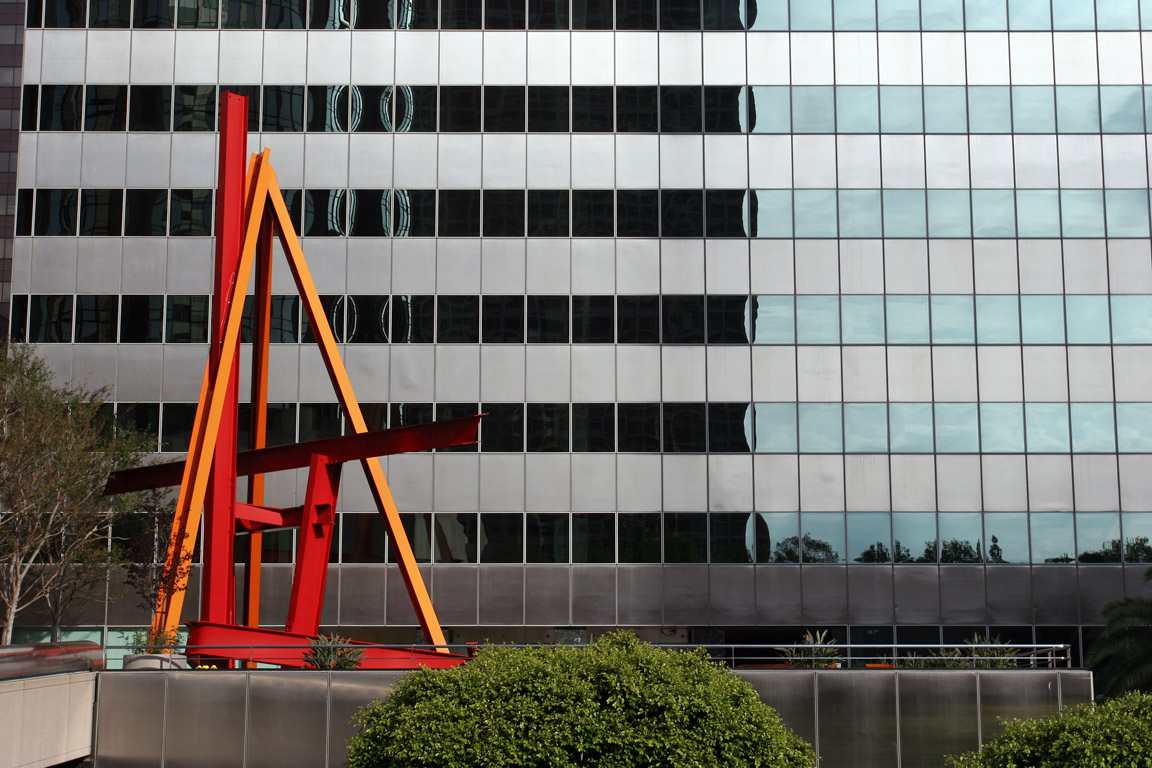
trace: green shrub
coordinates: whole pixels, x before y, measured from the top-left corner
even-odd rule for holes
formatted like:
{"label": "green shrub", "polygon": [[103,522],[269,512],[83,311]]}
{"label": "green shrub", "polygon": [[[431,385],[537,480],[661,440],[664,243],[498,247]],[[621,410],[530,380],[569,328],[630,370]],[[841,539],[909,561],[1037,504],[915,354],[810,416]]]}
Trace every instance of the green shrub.
{"label": "green shrub", "polygon": [[917,669],[948,668],[1017,668],[1018,649],[1006,646],[998,636],[989,638],[976,634],[963,642],[967,646],[994,645],[1003,647],[988,648],[974,647],[963,647],[943,648],[937,651],[929,651],[928,656],[921,656],[915,653],[899,658],[897,664],[900,668]]}
{"label": "green shrub", "polygon": [[984,745],[981,751],[951,757],[945,764],[950,768],[1152,768],[1152,694],[1133,693],[1101,704],[1086,703],[1048,718],[1009,721],[1002,735]]}
{"label": "green shrub", "polygon": [[815,633],[805,632],[801,640],[800,647],[780,647],[775,649],[780,653],[788,668],[819,668],[838,667],[844,660],[839,654],[833,642],[828,640],[828,630],[823,630]]}
{"label": "green shrub", "polygon": [[761,702],[752,687],[709,660],[703,649],[667,653],[624,633],[614,633],[582,648],[564,647],[526,648],[486,647],[464,665],[448,670],[419,669],[403,678],[385,701],[374,701],[355,716],[360,734],[349,741],[349,768],[436,766],[440,768],[563,768],[569,766],[735,768],[748,765],[763,768],[811,768],[816,760],[810,746],[786,728],[772,709]]}
{"label": "green shrub", "polygon": [[338,647],[350,642],[349,639],[336,635],[319,635],[310,642],[310,646],[303,657],[306,668],[326,670],[342,670],[359,668],[362,664],[363,650],[355,647]]}

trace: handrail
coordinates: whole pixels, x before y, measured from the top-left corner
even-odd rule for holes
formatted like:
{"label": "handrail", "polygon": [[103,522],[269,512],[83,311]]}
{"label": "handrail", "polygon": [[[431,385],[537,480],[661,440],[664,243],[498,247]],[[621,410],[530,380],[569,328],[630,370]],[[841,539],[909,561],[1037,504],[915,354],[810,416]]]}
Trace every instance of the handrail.
{"label": "handrail", "polygon": [[106,666],[105,650],[99,645],[89,641],[64,641],[66,642],[0,646],[0,681],[12,680],[75,672],[102,671]]}

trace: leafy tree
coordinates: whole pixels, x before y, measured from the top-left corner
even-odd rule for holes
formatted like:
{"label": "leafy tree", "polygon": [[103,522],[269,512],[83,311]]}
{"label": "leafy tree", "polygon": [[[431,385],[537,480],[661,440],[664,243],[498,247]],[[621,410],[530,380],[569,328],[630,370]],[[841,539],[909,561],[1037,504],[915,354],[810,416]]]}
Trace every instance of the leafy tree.
{"label": "leafy tree", "polygon": [[1098,704],[1086,703],[1050,717],[1007,722],[1003,734],[984,745],[980,751],[950,757],[945,761],[946,768],[1145,768],[1152,765],[1152,694],[1132,693],[1125,696]]}
{"label": "leafy tree", "polygon": [[[1088,664],[1099,669],[1104,693],[1110,695],[1134,689],[1147,689],[1152,687],[1152,599],[1130,596],[1108,603],[1101,612],[1107,623],[1085,658]],[[1152,582],[1152,567],[1144,573],[1144,582]]]}
{"label": "leafy tree", "polygon": [[435,766],[439,768],[567,768],[573,766],[731,768],[741,766],[768,768],[811,768],[816,760],[811,747],[784,726],[774,711],[760,701],[752,687],[711,661],[704,650],[668,652],[643,643],[628,633],[614,633],[584,647],[521,648],[491,647],[482,649],[473,660],[449,670],[420,669],[400,680],[387,700],[371,703],[356,716],[360,733],[349,742],[348,768],[370,768]]}
{"label": "leafy tree", "polygon": [[109,561],[108,531],[111,502],[100,495],[110,472],[136,462],[138,441],[130,434],[112,434],[101,408],[103,392],[92,393],[73,386],[56,387],[48,367],[34,355],[30,346],[0,345],[0,609],[0,644],[9,644],[18,612],[41,600],[47,601],[57,628],[68,605],[89,595],[92,588],[103,587],[103,575]]}

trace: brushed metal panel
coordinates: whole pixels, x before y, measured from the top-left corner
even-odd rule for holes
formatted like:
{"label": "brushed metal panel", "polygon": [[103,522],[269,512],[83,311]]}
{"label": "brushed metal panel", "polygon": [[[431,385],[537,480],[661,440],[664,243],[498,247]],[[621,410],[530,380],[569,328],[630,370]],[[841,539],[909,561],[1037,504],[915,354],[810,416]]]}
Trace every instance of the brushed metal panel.
{"label": "brushed metal panel", "polygon": [[663,591],[663,581],[662,568],[658,566],[632,566],[620,565],[617,571],[618,622],[623,625],[662,625]]}
{"label": "brushed metal panel", "polygon": [[708,625],[712,623],[709,616],[709,566],[671,566],[665,566],[663,573],[663,623],[669,625]]}
{"label": "brushed metal panel", "polygon": [[164,768],[197,768],[208,765],[240,765],[244,756],[245,703],[246,672],[220,670],[208,674],[186,671],[179,674],[168,674],[164,745]]}
{"label": "brushed metal panel", "polygon": [[290,599],[294,566],[290,564],[262,565],[261,586],[261,620],[272,624],[283,623],[287,618]]}
{"label": "brushed metal panel", "polygon": [[570,587],[570,568],[566,566],[526,566],[525,571],[525,624],[533,625],[567,626],[571,624],[569,607]]}
{"label": "brushed metal panel", "polygon": [[763,702],[775,709],[786,725],[811,744],[816,744],[816,672],[812,670],[740,670],[735,673],[754,687]]}
{"label": "brushed metal panel", "polygon": [[820,731],[819,753],[821,758],[821,768],[889,768],[897,764],[896,674],[875,670],[838,670],[833,673],[817,674],[818,718],[824,726]]}
{"label": "brushed metal panel", "polygon": [[1078,624],[1079,610],[1078,600],[1070,599],[1077,591],[1077,577],[1076,568],[1065,565],[1053,565],[1049,566],[1033,566],[1032,571],[1032,587],[1036,624]]}
{"label": "brushed metal panel", "polygon": [[283,671],[264,670],[249,675],[246,739],[247,745],[245,768],[278,768],[289,765],[323,766],[327,756],[328,673],[319,671]]}
{"label": "brushed metal panel", "polygon": [[476,625],[478,617],[477,567],[454,565],[453,566],[435,567],[432,582],[432,599],[438,617],[443,624]]}
{"label": "brushed metal panel", "polygon": [[617,610],[616,605],[617,579],[615,566],[573,565],[571,575],[571,620],[574,626],[600,626],[617,624]]}
{"label": "brushed metal panel", "polygon": [[150,768],[161,764],[163,755],[165,675],[152,672],[118,672],[113,674],[101,673],[97,679],[97,718],[95,740],[95,765],[99,768]]}
{"label": "brushed metal panel", "polygon": [[1078,566],[1078,590],[1080,609],[1080,622],[1086,624],[1103,624],[1104,620],[1101,614],[1103,607],[1123,594],[1124,582],[1123,568],[1116,565],[1082,565]]}
{"label": "brushed metal panel", "polygon": [[362,566],[342,565],[340,584],[340,624],[345,625],[370,625],[385,623],[385,592],[387,567],[381,566]]}
{"label": "brushed metal panel", "polygon": [[1056,713],[1059,708],[1058,670],[1044,671],[980,670],[979,677],[981,732],[982,740],[986,743],[1003,732],[1003,720],[1013,718],[1028,718],[1045,717]]}
{"label": "brushed metal panel", "polygon": [[897,672],[900,719],[900,738],[901,764],[911,766],[938,766],[942,764],[942,756],[975,749],[979,746],[979,726],[976,671],[956,670],[910,670]]}
{"label": "brushed metal panel", "polygon": [[709,591],[710,623],[717,626],[731,625],[751,626],[756,624],[756,568],[750,565],[736,565],[732,566],[714,565],[710,568]]}
{"label": "brushed metal panel", "polygon": [[847,565],[802,565],[801,568],[803,619],[805,623],[826,624],[824,623],[842,624],[847,622],[848,610]]}
{"label": "brushed metal panel", "polygon": [[988,568],[985,588],[989,624],[1031,624],[1033,620],[1033,604],[1031,590],[1031,575],[1029,566],[994,565]]}
{"label": "brushed metal panel", "polygon": [[939,568],[932,565],[902,565],[894,567],[894,587],[896,620],[897,624],[934,624],[940,622]]}
{"label": "brushed metal panel", "polygon": [[516,565],[508,566],[480,566],[479,571],[479,624],[520,625],[524,622],[524,567]]}
{"label": "brushed metal panel", "polygon": [[986,622],[984,566],[979,565],[948,565],[940,567],[940,591],[941,611],[943,623],[948,624],[977,623],[982,624]]}
{"label": "brushed metal panel", "polygon": [[[341,575],[339,565],[329,564],[327,568],[327,573],[325,585],[325,592],[323,598],[320,623],[325,626],[333,626],[340,623],[339,618],[340,581]],[[239,578],[237,583],[243,583]]]}
{"label": "brushed metal panel", "polygon": [[[386,570],[386,603],[385,607],[386,623],[390,625],[417,625],[418,623],[409,597],[398,567],[389,565]],[[426,586],[431,582],[431,566],[423,566],[419,569]]]}
{"label": "brushed metal panel", "polygon": [[895,619],[893,592],[893,567],[884,565],[848,567],[847,572],[848,596],[848,623],[853,624],[892,624]]}
{"label": "brushed metal panel", "polygon": [[347,740],[358,732],[352,720],[358,710],[373,700],[386,697],[396,683],[406,673],[378,671],[357,670],[353,671],[335,671],[328,673],[330,677],[328,724],[328,766],[334,768],[344,765],[347,758]]}
{"label": "brushed metal panel", "polygon": [[1068,670],[1058,670],[1060,683],[1061,705],[1065,708],[1088,702],[1093,700],[1094,690],[1092,673],[1087,670]]}
{"label": "brushed metal panel", "polygon": [[802,622],[800,566],[796,565],[756,566],[756,609],[757,623],[761,625],[794,625]]}

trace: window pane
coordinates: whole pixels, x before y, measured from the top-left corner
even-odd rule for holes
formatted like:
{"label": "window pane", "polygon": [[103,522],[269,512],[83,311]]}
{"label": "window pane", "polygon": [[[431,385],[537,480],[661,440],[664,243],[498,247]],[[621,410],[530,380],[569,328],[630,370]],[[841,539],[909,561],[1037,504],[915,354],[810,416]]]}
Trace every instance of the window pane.
{"label": "window pane", "polygon": [[1105,189],[1107,232],[1109,237],[1149,237],[1148,208],[1148,192],[1144,189]]}
{"label": "window pane", "polygon": [[529,132],[568,132],[570,124],[569,117],[569,92],[567,86],[529,86],[528,93],[527,119]]}
{"label": "window pane", "polygon": [[1012,190],[972,190],[972,200],[973,236],[980,238],[1014,237],[1016,233],[1014,195]]}
{"label": "window pane", "polygon": [[1005,0],[965,0],[965,19],[967,30],[1003,30],[1007,28],[1007,22]]}
{"label": "window pane", "polygon": [[185,452],[189,450],[192,436],[197,404],[193,403],[165,403],[163,407],[163,416],[160,451],[165,452]]}
{"label": "window pane", "polygon": [[163,317],[163,297],[155,295],[126,295],[121,297],[120,342],[125,344],[136,343],[160,343],[162,339]]}
{"label": "window pane", "polygon": [[403,0],[405,1],[396,5],[395,29],[437,29],[437,0]]}
{"label": "window pane", "polygon": [[[348,125],[353,132],[390,132],[394,126],[391,113],[394,89],[389,86],[311,86],[309,90],[309,130],[344,131]],[[425,129],[430,131],[435,119],[425,118]],[[404,99],[402,108],[412,109],[411,99]],[[429,105],[425,103],[420,106],[426,110]],[[410,114],[402,114],[410,119]],[[432,108],[434,114],[434,99]]]}
{"label": "window pane", "polygon": [[174,20],[174,0],[134,0],[134,11],[133,26],[137,28],[172,28]]}
{"label": "window pane", "polygon": [[815,563],[833,563],[842,562],[845,549],[844,518],[842,513],[806,513],[801,514],[801,521],[803,529],[802,544],[802,562]]}
{"label": "window pane", "polygon": [[799,563],[799,515],[794,512],[778,512],[776,513],[759,513],[755,515],[755,533],[756,563]]}
{"label": "window pane", "polygon": [[169,295],[167,299],[166,322],[166,343],[207,343],[210,319],[209,312],[209,297],[205,295]]}
{"label": "window pane", "polygon": [[839,297],[835,295],[824,296],[802,295],[796,297],[797,344],[839,344]]}
{"label": "window pane", "polygon": [[209,189],[180,190],[175,188],[171,193],[171,213],[169,225],[169,236],[211,236],[214,217],[213,203],[213,191]]}
{"label": "window pane", "polygon": [[1116,409],[1119,452],[1126,453],[1152,452],[1152,404],[1146,403],[1116,403]]}
{"label": "window pane", "polygon": [[440,91],[440,130],[444,132],[478,132],[481,128],[481,103],[479,86],[441,86]]}
{"label": "window pane", "polygon": [[795,320],[795,297],[789,295],[783,296],[768,295],[754,297],[756,307],[755,320],[754,344],[794,344],[796,339]]}
{"label": "window pane", "polygon": [[305,441],[341,436],[342,422],[339,404],[332,403],[302,403],[299,407],[300,424],[299,431],[299,441]]}
{"label": "window pane", "polygon": [[527,343],[554,343],[567,344],[569,340],[569,309],[567,296],[527,296]]}
{"label": "window pane", "polygon": [[483,403],[480,411],[487,414],[481,421],[481,452],[522,452],[524,448],[524,409],[522,404]]}
{"label": "window pane", "polygon": [[76,300],[75,342],[80,343],[115,343],[118,323],[118,311],[119,297],[114,295],[79,295]]}
{"label": "window pane", "polygon": [[1093,0],[1052,0],[1054,29],[1059,30],[1091,30],[1095,29],[1094,6]]}
{"label": "window pane", "polygon": [[35,212],[33,234],[39,236],[75,236],[77,229],[77,189],[36,189]]}
{"label": "window pane", "polygon": [[840,236],[847,238],[878,238],[882,236],[881,190],[838,190]]}
{"label": "window pane", "polygon": [[260,29],[263,25],[263,0],[221,0],[221,26],[226,29]]}
{"label": "window pane", "polygon": [[835,30],[876,30],[876,9],[875,0],[834,0],[834,12]]}
{"label": "window pane", "polygon": [[391,197],[390,190],[349,190],[347,196],[349,216],[348,236],[369,237],[385,237],[390,234],[389,227],[391,216],[389,205]]}
{"label": "window pane", "polygon": [[613,343],[615,337],[614,298],[610,296],[572,296],[572,344],[590,343]]}
{"label": "window pane", "polygon": [[525,88],[521,86],[487,86],[483,89],[484,99],[484,130],[490,132],[523,132],[525,128]]}
{"label": "window pane", "polygon": [[969,192],[965,190],[927,190],[928,214],[928,233],[930,237],[951,238],[966,238],[971,236],[971,222]]}
{"label": "window pane", "polygon": [[1033,563],[1066,563],[1075,561],[1075,550],[1073,526],[1074,522],[1073,513],[1032,513],[1030,523],[1030,528]]}
{"label": "window pane", "polygon": [[981,513],[941,513],[939,517],[940,563],[978,563],[983,561],[981,518]]}
{"label": "window pane", "polygon": [[[487,237],[523,237],[525,232],[525,190],[483,190],[483,235]],[[442,206],[442,221],[445,212]]]}
{"label": "window pane", "polygon": [[970,132],[975,133],[1006,134],[1011,132],[1011,109],[1010,92],[1008,86],[971,86],[968,90],[968,109]]}
{"label": "window pane", "polygon": [[398,237],[430,237],[435,235],[435,226],[436,194],[435,190],[408,190],[396,189],[393,194],[392,217],[392,234]]}
{"label": "window pane", "polygon": [[936,403],[935,408],[936,451],[943,453],[977,453],[980,449],[977,410],[976,403]]}
{"label": "window pane", "polygon": [[383,516],[376,514],[345,514],[341,515],[342,532],[340,548],[341,552],[341,561],[345,563],[384,563],[387,557],[387,536]]}
{"label": "window pane", "polygon": [[483,5],[475,0],[441,0],[441,25],[443,29],[481,29]]}
{"label": "window pane", "polygon": [[550,514],[528,513],[525,518],[526,528],[526,563],[569,563],[569,516],[565,514]]}
{"label": "window pane", "polygon": [[1152,546],[1149,542],[1152,538],[1152,514],[1140,512],[1134,513],[1124,512],[1122,516],[1124,539],[1124,561],[1131,563],[1147,563],[1152,562]]}
{"label": "window pane", "polygon": [[437,95],[435,86],[413,86],[399,85],[394,87],[386,87],[389,101],[394,103],[393,111],[385,110],[385,116],[394,113],[392,127],[396,132],[435,132],[437,124]]}
{"label": "window pane", "polygon": [[965,295],[953,295],[933,294],[931,298],[932,340],[934,344],[974,344],[974,334],[973,297]]}
{"label": "window pane", "polygon": [[711,238],[728,237],[747,237],[749,232],[745,212],[746,190],[706,190],[706,236]]}
{"label": "window pane", "polygon": [[1012,86],[1013,129],[1015,133],[1055,133],[1055,125],[1054,92],[1052,86]]}
{"label": "window pane", "polygon": [[757,453],[794,453],[797,449],[797,407],[795,403],[755,403],[755,449]]}
{"label": "window pane", "polygon": [[981,344],[1020,344],[1019,299],[1015,295],[977,295],[975,299],[977,334],[977,341]]}
{"label": "window pane", "polygon": [[577,452],[612,452],[615,448],[616,425],[614,404],[610,403],[573,403],[572,408],[572,451]]}
{"label": "window pane", "polygon": [[40,118],[39,125],[41,131],[81,131],[82,100],[84,93],[83,85],[42,85],[40,96]]}
{"label": "window pane", "polygon": [[127,121],[128,87],[121,85],[90,85],[86,87],[84,131],[122,131],[126,129]]}
{"label": "window pane", "polygon": [[529,0],[528,17],[528,29],[544,29],[565,30],[569,28],[569,9],[567,0]]}
{"label": "window pane", "polygon": [[[792,90],[793,131],[797,133],[834,133],[835,127],[834,90],[832,86],[794,86]],[[793,17],[793,28],[798,30],[795,17]]]}
{"label": "window pane", "polygon": [[[748,131],[748,123],[746,119],[746,100],[747,88],[738,86],[704,86],[704,131],[711,133],[739,133]],[[720,6],[718,2],[709,4],[709,7]]]}
{"label": "window pane", "polygon": [[698,513],[665,513],[663,517],[664,529],[664,563],[700,563],[707,562],[707,515]]}
{"label": "window pane", "polygon": [[1100,87],[1101,126],[1104,133],[1144,133],[1144,109],[1141,86],[1123,86],[1105,85]]}
{"label": "window pane", "polygon": [[439,194],[439,204],[440,215],[438,226],[438,234],[442,237],[475,237],[480,235],[480,190],[448,190],[440,189]]}
{"label": "window pane", "polygon": [[749,403],[708,403],[708,427],[709,437],[708,450],[713,453],[750,452],[752,445],[752,429],[753,413]]}
{"label": "window pane", "polygon": [[1113,403],[1071,403],[1072,448],[1076,453],[1114,453],[1116,449],[1116,439]]}
{"label": "window pane", "polygon": [[615,562],[615,515],[609,514],[574,513],[572,517],[572,562],[577,563],[608,563]]}
{"label": "window pane", "polygon": [[747,295],[708,295],[707,306],[708,344],[748,344],[752,337],[752,330],[750,312],[755,312]]}
{"label": "window pane", "polygon": [[1066,295],[1065,300],[1067,323],[1068,344],[1108,344],[1110,339],[1109,322],[1109,304],[1108,297],[1104,295]]}
{"label": "window pane", "polygon": [[1064,343],[1064,297],[1058,296],[1024,295],[1020,297],[1022,324],[1022,336],[1024,344],[1041,344]]}
{"label": "window pane", "polygon": [[799,238],[831,238],[837,236],[837,199],[835,190],[796,190],[794,194],[795,198],[795,235]]}
{"label": "window pane", "polygon": [[799,447],[801,452],[810,453],[841,452],[843,448],[841,406],[837,403],[802,403],[798,405],[799,425]]}
{"label": "window pane", "polygon": [[796,30],[830,30],[832,27],[831,0],[790,0],[790,13],[791,29]]}
{"label": "window pane", "polygon": [[879,29],[885,31],[915,31],[920,29],[920,10],[918,0],[879,0],[878,6],[879,18]]}
{"label": "window pane", "polygon": [[[324,318],[328,324],[337,342],[345,342],[345,295],[323,295],[319,296]],[[317,339],[310,326],[310,321],[306,307],[302,321],[302,340],[306,343],[314,343]]]}
{"label": "window pane", "polygon": [[660,405],[656,403],[619,403],[618,408],[618,452],[659,452],[661,448],[660,431]]}
{"label": "window pane", "polygon": [[754,537],[754,514],[746,513],[713,513],[708,515],[710,528],[711,563],[753,563]]}
{"label": "window pane", "polygon": [[618,343],[643,343],[652,344],[659,343],[660,335],[659,307],[659,298],[654,296],[619,296],[617,302]]}
{"label": "window pane", "polygon": [[1069,452],[1069,420],[1067,403],[1025,403],[1027,450],[1031,452]]}
{"label": "window pane", "polygon": [[924,190],[883,190],[883,194],[884,237],[909,237],[922,238],[926,236],[925,196]]}
{"label": "window pane", "polygon": [[931,453],[933,449],[932,403],[890,403],[889,408],[891,451],[895,453]]}
{"label": "window pane", "polygon": [[845,450],[850,453],[884,453],[888,451],[888,428],[887,405],[883,403],[844,403]]}
{"label": "window pane", "polygon": [[170,130],[172,87],[167,85],[132,85],[130,93],[129,122],[128,127],[130,131],[146,131],[165,132]]}
{"label": "window pane", "polygon": [[1077,561],[1085,563],[1119,563],[1121,559],[1120,516],[1115,512],[1079,512],[1075,515],[1078,556]]}
{"label": "window pane", "polygon": [[1099,133],[1100,129],[1097,86],[1056,86],[1056,105],[1058,130],[1062,133]]}
{"label": "window pane", "polygon": [[1016,195],[1017,213],[1019,236],[1023,238],[1055,238],[1060,236],[1060,214],[1057,190],[1017,190]]}
{"label": "window pane", "polygon": [[1114,343],[1123,344],[1143,344],[1152,343],[1152,297],[1145,295],[1114,295],[1110,297],[1113,327],[1112,331]]}
{"label": "window pane", "polygon": [[531,403],[526,406],[526,424],[527,452],[569,452],[569,405],[565,403]]}
{"label": "window pane", "polygon": [[618,515],[619,563],[659,563],[661,559],[661,522],[659,514],[627,514],[623,513]]}
{"label": "window pane", "polygon": [[750,199],[750,214],[751,236],[765,238],[791,237],[793,230],[792,192],[788,190],[753,190]]}
{"label": "window pane", "polygon": [[1029,563],[1028,520],[1027,515],[1022,513],[997,513],[984,515],[987,540],[987,563]]}
{"label": "window pane", "polygon": [[392,314],[392,326],[391,338],[394,343],[432,343],[434,338],[434,297],[428,296],[399,295],[393,297],[391,310]]}
{"label": "window pane", "polygon": [[935,513],[892,513],[894,546],[893,561],[898,563],[903,562],[911,562],[928,563],[937,562],[937,540],[936,517]]}
{"label": "window pane", "polygon": [[1012,30],[1051,30],[1051,23],[1050,4],[1049,0],[1008,0],[1008,9],[1009,25]]}
{"label": "window pane", "polygon": [[123,205],[123,190],[101,189],[99,190],[83,190],[81,194],[80,236],[120,236],[122,231]]}
{"label": "window pane", "polygon": [[846,515],[847,525],[847,558],[848,562],[869,563],[888,563],[892,561],[891,548],[891,516],[887,513],[850,513]]}
{"label": "window pane", "polygon": [[754,133],[789,133],[791,129],[791,110],[790,106],[791,88],[784,86],[750,86],[748,90],[749,130]]}
{"label": "window pane", "polygon": [[658,237],[660,233],[660,195],[658,190],[618,190],[617,195],[617,234],[621,237]]}
{"label": "window pane", "polygon": [[1068,237],[1091,237],[1098,238],[1104,236],[1104,217],[1103,198],[1101,190],[1060,190],[1060,196],[1063,236]]}
{"label": "window pane", "polygon": [[667,452],[698,452],[703,453],[706,449],[706,434],[705,421],[706,405],[702,403],[663,403],[663,449]]}
{"label": "window pane", "polygon": [[885,133],[923,133],[922,99],[920,86],[880,86],[881,130]]}
{"label": "window pane", "polygon": [[660,90],[660,131],[667,133],[700,132],[702,128],[703,113],[702,94],[700,86],[663,86]]}
{"label": "window pane", "polygon": [[1098,0],[1096,10],[1096,16],[1097,28],[1101,30],[1135,30],[1139,28],[1139,13],[1136,0]]}
{"label": "window pane", "polygon": [[94,28],[129,28],[131,17],[130,8],[131,4],[130,0],[90,0],[89,9],[88,26]]}
{"label": "window pane", "polygon": [[706,341],[705,326],[705,305],[704,296],[674,296],[664,295],[662,299],[662,339],[663,343],[702,344]]}
{"label": "window pane", "polygon": [[612,237],[615,231],[614,220],[615,209],[612,190],[572,190],[572,237]]}
{"label": "window pane", "polygon": [[1022,453],[1025,447],[1024,434],[1023,407],[1021,403],[983,403],[979,404],[982,451],[989,453]]}
{"label": "window pane", "polygon": [[484,563],[523,563],[524,529],[524,517],[517,513],[482,513],[480,517],[479,546],[480,551],[479,562]]}
{"label": "window pane", "polygon": [[216,86],[176,86],[174,97],[174,115],[173,130],[178,131],[212,131],[216,129],[215,119],[216,107]]}
{"label": "window pane", "polygon": [[167,190],[130,189],[125,191],[126,198],[124,232],[125,236],[163,236],[167,230],[167,205],[168,197]]}
{"label": "window pane", "polygon": [[378,295],[364,295],[360,296],[348,296],[346,314],[348,341],[352,343],[369,343],[374,344],[387,343],[389,339],[389,297]]}
{"label": "window pane", "polygon": [[703,195],[701,190],[660,190],[661,206],[661,234],[665,237],[690,237],[695,238],[704,236],[703,207]]}
{"label": "window pane", "polygon": [[437,343],[477,343],[479,339],[479,298],[475,296],[461,296],[439,295],[437,299]]}
{"label": "window pane", "polygon": [[892,344],[927,344],[929,340],[929,324],[928,295],[885,295],[886,304],[888,335],[888,341]]}
{"label": "window pane", "polygon": [[31,343],[70,343],[72,338],[73,300],[72,295],[35,295],[30,297],[30,310],[27,331],[27,341]]}
{"label": "window pane", "polygon": [[654,133],[658,131],[657,87],[644,87],[622,86],[616,88],[616,130],[620,132],[645,132]]}
{"label": "window pane", "polygon": [[[925,86],[924,91],[925,128],[927,133],[964,133],[968,130],[967,89],[962,86]],[[927,20],[928,12],[926,8],[925,13]]]}
{"label": "window pane", "polygon": [[612,132],[614,123],[613,89],[609,86],[572,86],[572,132]]}

